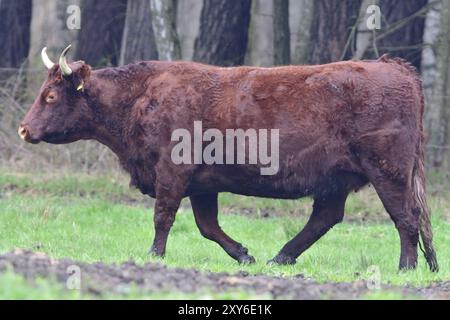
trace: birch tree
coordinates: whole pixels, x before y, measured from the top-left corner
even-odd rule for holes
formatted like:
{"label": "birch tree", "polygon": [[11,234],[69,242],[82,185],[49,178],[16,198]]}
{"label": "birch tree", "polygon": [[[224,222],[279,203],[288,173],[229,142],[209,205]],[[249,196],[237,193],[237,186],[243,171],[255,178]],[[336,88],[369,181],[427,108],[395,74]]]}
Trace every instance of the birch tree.
{"label": "birch tree", "polygon": [[[379,2],[378,0],[363,0],[360,10],[359,16],[360,18],[358,22],[356,40],[356,46],[355,51],[353,54],[353,59],[362,59],[366,54],[369,48],[373,49],[374,41],[376,34],[377,30],[375,25],[368,27],[368,20],[371,19],[372,23],[376,17],[373,17],[374,14],[378,14],[379,13],[366,10],[371,6],[374,5],[378,6]],[[380,15],[378,22],[380,22],[380,28],[381,26],[381,10]]]}
{"label": "birch tree", "polygon": [[176,30],[177,4],[177,0],[151,0],[152,23],[154,32],[159,55],[160,59],[169,61],[181,59],[181,49]]}
{"label": "birch tree", "polygon": [[450,121],[449,101],[450,89],[449,72],[450,66],[449,62],[450,50],[450,1],[442,1],[433,7],[428,13],[426,19],[426,26],[424,36],[424,41],[425,47],[422,53],[423,73],[425,93],[427,104],[425,122],[428,138],[428,145],[427,162],[429,167],[433,167],[437,169],[444,169],[449,166],[449,157],[445,146],[448,146],[450,139],[449,121]]}

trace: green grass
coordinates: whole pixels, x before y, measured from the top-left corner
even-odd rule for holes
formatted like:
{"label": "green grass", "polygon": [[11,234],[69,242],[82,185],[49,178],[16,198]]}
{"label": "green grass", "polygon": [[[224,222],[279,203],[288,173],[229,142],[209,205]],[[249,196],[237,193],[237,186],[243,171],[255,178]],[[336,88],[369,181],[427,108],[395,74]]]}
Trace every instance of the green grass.
{"label": "green grass", "polygon": [[131,190],[123,180],[119,181],[114,178],[108,178],[103,176],[99,177],[82,174],[64,173],[58,172],[57,174],[45,173],[35,173],[31,174],[27,173],[7,173],[4,169],[0,169],[0,183],[1,193],[6,194],[16,191],[21,192],[25,191],[34,195],[45,194],[51,194],[57,196],[63,196],[67,195],[72,196],[83,196],[112,197],[127,197],[135,199],[140,197],[137,191]]}
{"label": "green grass", "polygon": [[[301,229],[305,222],[305,216],[289,209],[297,207],[306,212],[310,202],[306,200],[294,201],[263,200],[226,195],[221,197],[221,202],[231,213],[220,215],[221,226],[232,237],[245,245],[257,260],[256,264],[249,266],[238,265],[216,244],[201,237],[195,224],[192,213],[189,209],[180,209],[169,238],[166,257],[162,262],[170,266],[231,273],[243,270],[252,273],[263,273],[272,275],[291,276],[301,273],[318,281],[353,281],[363,279],[367,276],[368,267],[374,265],[380,269],[382,282],[397,285],[424,286],[436,281],[449,281],[450,238],[448,216],[450,205],[444,198],[431,198],[436,249],[442,270],[436,274],[428,271],[424,258],[420,255],[419,265],[416,271],[399,272],[397,268],[399,256],[399,242],[398,235],[392,223],[383,219],[387,216],[373,195],[363,195],[361,200],[356,194],[347,205],[347,212],[356,220],[338,225],[302,255],[294,266],[267,266],[266,261],[273,257],[286,242]],[[6,173],[2,171],[0,175],[0,252],[6,252],[16,248],[28,248],[46,253],[55,258],[69,258],[86,262],[119,263],[130,259],[142,264],[150,260],[159,261],[146,255],[153,237],[152,209],[139,202],[119,202],[121,198],[141,200],[141,196],[135,191],[130,191],[124,183],[110,179],[77,175],[32,176]],[[0,276],[0,296],[35,298],[33,294],[27,296],[19,288],[30,286],[15,276],[7,274]],[[266,208],[287,213],[265,218],[232,214],[239,211],[241,207],[262,209]],[[37,284],[36,295],[42,292],[42,297],[60,296],[61,292],[45,281]],[[363,216],[383,216],[384,218],[363,223],[358,212]],[[79,298],[71,292],[62,294],[64,298]],[[5,292],[5,287],[11,287],[12,292]],[[245,292],[236,294],[246,296]]]}
{"label": "green grass", "polygon": [[16,274],[9,270],[8,272],[0,274],[0,298],[9,300],[18,299],[38,300],[61,299],[80,299],[84,296],[78,291],[72,290],[64,290],[61,285],[53,281],[45,279],[36,279],[33,281],[26,280],[21,276]]}

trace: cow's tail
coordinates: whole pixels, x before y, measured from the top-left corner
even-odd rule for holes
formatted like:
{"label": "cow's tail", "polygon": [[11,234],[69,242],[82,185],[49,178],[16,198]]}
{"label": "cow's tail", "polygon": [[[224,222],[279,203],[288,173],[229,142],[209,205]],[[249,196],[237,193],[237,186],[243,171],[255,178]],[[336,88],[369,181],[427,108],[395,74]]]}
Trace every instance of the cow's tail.
{"label": "cow's tail", "polygon": [[421,103],[419,123],[419,127],[420,131],[419,136],[419,140],[417,146],[417,152],[412,179],[412,188],[414,196],[415,207],[420,209],[419,226],[420,237],[423,245],[419,242],[419,246],[425,257],[431,271],[437,272],[439,269],[435,251],[432,243],[433,237],[431,222],[430,211],[427,203],[426,194],[426,179],[424,163],[424,136],[423,123],[424,103],[424,99],[421,82],[419,77],[416,77],[419,89],[419,93],[421,98]]}
{"label": "cow's tail", "polygon": [[421,242],[422,240],[422,245],[419,243],[420,248],[424,255],[431,271],[437,272],[439,269],[435,251],[432,243],[433,235],[430,218],[430,211],[427,204],[425,188],[426,178],[425,180],[424,159],[422,146],[420,152],[416,160],[414,172],[412,180],[412,184],[416,206],[416,207],[420,208],[419,227]]}

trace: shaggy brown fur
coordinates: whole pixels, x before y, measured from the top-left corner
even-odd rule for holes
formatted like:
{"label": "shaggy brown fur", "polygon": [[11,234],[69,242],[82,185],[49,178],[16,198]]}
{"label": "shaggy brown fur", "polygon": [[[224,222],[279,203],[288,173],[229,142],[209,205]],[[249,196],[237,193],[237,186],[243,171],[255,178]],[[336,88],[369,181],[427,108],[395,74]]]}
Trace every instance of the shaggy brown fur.
{"label": "shaggy brown fur", "polygon": [[[25,141],[33,142],[66,143],[81,139],[95,139],[111,148],[118,156],[123,166],[131,174],[131,182],[144,193],[156,198],[154,221],[156,230],[152,253],[163,257],[169,231],[182,198],[190,197],[196,221],[202,234],[221,245],[227,253],[238,261],[246,263],[255,261],[243,246],[226,235],[219,226],[217,199],[218,192],[230,192],[243,195],[289,199],[312,196],[315,201],[311,218],[303,230],[286,245],[272,261],[279,264],[294,263],[296,258],[343,218],[345,201],[349,193],[369,183],[373,185],[396,226],[401,240],[400,268],[416,267],[419,228],[426,248],[426,257],[432,271],[438,268],[432,244],[432,235],[425,195],[425,178],[423,166],[423,99],[420,81],[410,64],[384,56],[377,61],[349,61],[317,66],[291,66],[272,68],[240,67],[222,68],[189,62],[142,62],[118,68],[108,68],[93,71],[82,61],[69,64],[75,73],[64,79],[57,64],[51,69],[38,97],[22,123]],[[170,158],[172,147],[171,134],[175,129],[184,128],[192,132],[195,120],[202,120],[203,128],[234,129],[280,129],[280,170],[275,176],[260,176],[260,165],[175,165]],[[82,81],[85,88],[81,91],[75,90]]]}

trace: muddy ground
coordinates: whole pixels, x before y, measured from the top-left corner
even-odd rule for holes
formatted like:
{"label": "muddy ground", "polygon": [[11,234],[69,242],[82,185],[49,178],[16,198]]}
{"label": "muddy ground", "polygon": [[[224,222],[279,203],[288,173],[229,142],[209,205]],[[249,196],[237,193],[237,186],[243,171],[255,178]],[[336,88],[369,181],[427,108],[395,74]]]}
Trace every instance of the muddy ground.
{"label": "muddy ground", "polygon": [[[183,293],[216,292],[222,293],[229,292],[243,291],[267,298],[282,299],[354,299],[362,297],[370,292],[365,281],[361,281],[350,283],[318,283],[311,279],[305,279],[301,274],[295,277],[285,278],[262,275],[250,275],[244,272],[232,275],[224,273],[209,273],[186,269],[172,268],[156,263],[149,263],[139,266],[132,262],[126,262],[119,265],[98,263],[90,264],[73,261],[69,259],[53,259],[44,254],[20,249],[0,256],[0,273],[9,268],[31,280],[40,277],[53,279],[66,286],[69,275],[70,266],[78,266],[81,271],[81,289],[85,292],[100,296],[105,293],[125,294],[130,287],[138,288],[143,294],[177,292]],[[409,297],[413,296],[425,299],[450,299],[450,282],[444,282],[424,288],[417,288],[382,286],[382,289],[396,292]]]}

